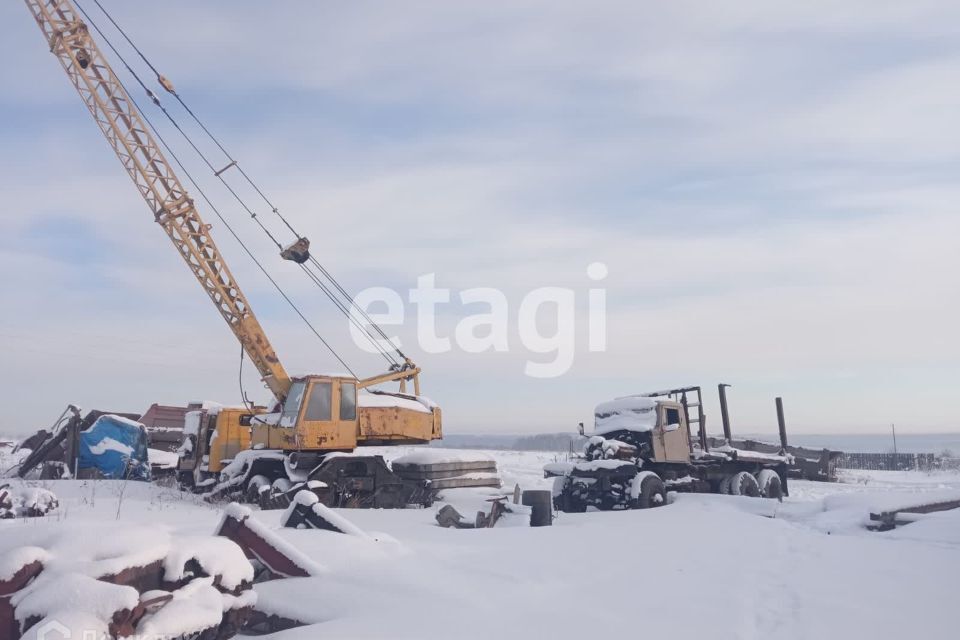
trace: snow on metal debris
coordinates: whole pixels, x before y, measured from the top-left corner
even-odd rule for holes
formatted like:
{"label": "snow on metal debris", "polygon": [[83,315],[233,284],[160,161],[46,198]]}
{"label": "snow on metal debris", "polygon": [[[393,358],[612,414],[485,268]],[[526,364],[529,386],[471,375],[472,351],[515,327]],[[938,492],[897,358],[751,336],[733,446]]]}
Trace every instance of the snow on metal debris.
{"label": "snow on metal debris", "polygon": [[187,536],[177,538],[177,544],[170,549],[164,561],[164,579],[173,582],[185,579],[185,565],[191,560],[195,560],[206,574],[221,577],[220,585],[229,590],[234,590],[245,582],[252,582],[254,575],[253,567],[247,560],[242,550],[233,542],[227,538],[216,536]]}
{"label": "snow on metal debris", "polygon": [[173,638],[186,637],[216,626],[221,622],[225,608],[224,596],[213,585],[213,578],[197,578],[185,586],[173,592],[171,600],[157,611],[146,615],[137,625],[136,634],[138,638]]}
{"label": "snow on metal debris", "polygon": [[117,612],[133,609],[139,602],[139,593],[133,587],[110,584],[78,573],[50,574],[45,571],[29,585],[11,597],[11,602],[15,608],[16,619],[22,623],[31,618],[53,616],[62,611],[84,611],[99,620],[110,621]]}
{"label": "snow on metal debris", "polygon": [[316,562],[281,537],[279,531],[265,524],[253,516],[253,511],[249,508],[232,502],[225,510],[221,521],[216,530],[222,532],[225,519],[231,518],[240,522],[264,542],[281,554],[306,573],[312,576],[322,575],[328,573],[325,567]]}
{"label": "snow on metal debris", "polygon": [[291,503],[287,508],[281,521],[288,522],[293,512],[298,506],[309,509],[320,518],[324,520],[342,533],[368,539],[367,533],[342,516],[321,503],[317,495],[310,491],[303,490],[298,492]]}
{"label": "snow on metal debris", "polygon": [[424,447],[394,459],[392,464],[432,464],[478,462],[495,462],[494,458],[486,454],[480,452],[449,450],[431,447]]}
{"label": "snow on metal debris", "polygon": [[362,408],[388,408],[395,407],[408,409],[424,413],[430,413],[434,403],[426,398],[412,396],[409,398],[391,394],[381,393],[372,393],[365,391],[361,391],[358,395],[358,405]]}
{"label": "snow on metal debris", "polygon": [[634,463],[629,461],[609,459],[579,462],[575,464],[575,470],[582,471],[615,470],[624,467],[635,467]]}
{"label": "snow on metal debris", "polygon": [[5,581],[10,580],[24,567],[35,562],[43,564],[49,561],[51,554],[45,549],[35,546],[23,546],[6,553],[0,555],[0,581]]}

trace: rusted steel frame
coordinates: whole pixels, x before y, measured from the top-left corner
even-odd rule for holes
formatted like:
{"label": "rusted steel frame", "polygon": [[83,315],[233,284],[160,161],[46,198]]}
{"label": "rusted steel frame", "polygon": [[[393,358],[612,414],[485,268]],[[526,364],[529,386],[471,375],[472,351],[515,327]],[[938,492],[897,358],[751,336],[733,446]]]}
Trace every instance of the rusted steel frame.
{"label": "rusted steel frame", "polygon": [[41,562],[37,561],[22,566],[10,579],[0,581],[0,638],[17,638],[21,633],[20,627],[15,615],[15,610],[10,601],[13,594],[27,586],[32,580],[42,572],[43,566]]}
{"label": "rusted steel frame", "polygon": [[263,633],[275,633],[281,631],[307,625],[304,622],[294,619],[284,617],[274,614],[269,614],[258,610],[254,607],[246,621],[244,628],[253,631]]}
{"label": "rusted steel frame", "polygon": [[274,575],[280,577],[310,577],[309,573],[246,525],[246,519],[240,520],[230,515],[226,515],[217,533],[233,541],[242,549],[248,558],[257,560],[261,563]]}
{"label": "rusted steel frame", "polygon": [[788,446],[787,435],[784,412],[782,397],[776,397],[775,402],[777,415],[779,434],[782,448],[783,448],[785,452]]}
{"label": "rusted steel frame", "polygon": [[722,383],[718,385],[718,390],[721,414],[721,418],[724,436],[729,445],[732,439],[732,432],[728,409],[726,390],[726,388],[731,385]]}
{"label": "rusted steel frame", "polygon": [[[21,568],[10,580],[0,581],[0,638],[17,638],[40,621],[41,617],[30,617],[21,627],[15,617],[15,611],[10,602],[10,596],[28,585],[30,581],[42,572],[44,566],[39,562],[33,562]],[[189,578],[178,581],[167,581],[163,579],[164,569],[164,560],[158,560],[143,566],[129,567],[117,573],[98,576],[97,580],[113,584],[133,587],[140,593],[156,590],[174,591],[202,573],[198,570]],[[108,624],[108,630],[112,637],[125,637],[133,635],[139,622],[147,612],[149,606],[168,602],[173,596],[168,594],[142,602],[132,609],[125,609],[115,613]],[[225,612],[221,624],[203,632],[208,638],[228,638],[235,635],[251,612],[249,606]],[[232,591],[225,590],[220,583],[220,576],[215,576],[214,586],[221,591],[237,595],[250,588],[250,584],[242,584]]]}

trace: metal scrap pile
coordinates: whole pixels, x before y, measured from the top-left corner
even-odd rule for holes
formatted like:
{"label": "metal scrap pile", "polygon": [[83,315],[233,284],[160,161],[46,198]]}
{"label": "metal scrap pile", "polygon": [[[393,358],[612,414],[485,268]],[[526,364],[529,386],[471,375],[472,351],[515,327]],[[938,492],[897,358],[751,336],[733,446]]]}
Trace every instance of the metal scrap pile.
{"label": "metal scrap pile", "polygon": [[21,448],[31,450],[18,464],[4,473],[23,478],[55,479],[75,477],[149,481],[151,477],[145,426],[127,416],[94,410],[82,417],[79,407],[70,404],[50,430],[42,430],[21,444]]}
{"label": "metal scrap pile", "polygon": [[8,484],[2,484],[0,488],[0,519],[10,519],[18,517],[38,517],[43,516],[57,508],[58,504],[56,496],[50,491],[42,488],[28,487],[13,487]]}
{"label": "metal scrap pile", "polygon": [[121,638],[135,635],[139,637],[193,637],[215,640],[230,638],[238,632],[257,599],[251,588],[254,570],[237,545],[223,537],[174,537],[153,527],[125,527],[121,533],[106,525],[81,532],[62,529],[39,530],[31,545],[12,546],[0,540],[0,638],[13,640],[29,637],[74,637]]}
{"label": "metal scrap pile", "polygon": [[472,452],[467,454],[430,448],[426,448],[395,459],[392,463],[392,470],[402,478],[418,481],[426,481],[433,490],[475,487],[483,487],[500,488],[501,482],[495,460],[483,454]]}

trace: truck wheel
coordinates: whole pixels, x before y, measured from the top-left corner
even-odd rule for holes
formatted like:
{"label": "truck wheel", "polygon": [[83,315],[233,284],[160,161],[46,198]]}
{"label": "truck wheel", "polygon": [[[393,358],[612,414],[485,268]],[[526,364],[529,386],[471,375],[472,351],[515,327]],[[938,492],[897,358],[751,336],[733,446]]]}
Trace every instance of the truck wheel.
{"label": "truck wheel", "polygon": [[773,469],[763,469],[757,475],[757,479],[760,495],[765,498],[782,500],[783,495],[781,478]]}
{"label": "truck wheel", "polygon": [[568,498],[565,502],[561,510],[568,513],[585,513],[587,509],[587,504],[577,498]]}
{"label": "truck wheel", "polygon": [[634,508],[642,509],[658,507],[665,505],[667,500],[666,490],[663,481],[656,475],[651,473],[641,480],[640,489],[634,504]]}
{"label": "truck wheel", "polygon": [[579,496],[574,493],[571,483],[567,483],[564,488],[562,493],[555,498],[555,503],[557,510],[567,513],[584,513],[587,509],[587,503]]}
{"label": "truck wheel", "polygon": [[248,480],[245,496],[248,503],[255,504],[260,504],[260,497],[264,487],[270,488],[270,481],[266,476],[260,475],[256,475]]}
{"label": "truck wheel", "polygon": [[177,471],[177,477],[178,485],[180,490],[186,492],[191,492],[195,490],[194,477],[192,471]]}
{"label": "truck wheel", "polygon": [[268,501],[271,509],[282,509],[288,507],[291,501],[290,491],[293,487],[293,483],[288,478],[278,478],[272,483]]}
{"label": "truck wheel", "polygon": [[730,494],[743,496],[756,497],[760,497],[760,489],[756,478],[748,472],[742,471],[732,476],[729,482]]}
{"label": "truck wheel", "polygon": [[546,490],[527,490],[522,493],[521,503],[525,506],[531,506],[530,527],[551,526],[553,518],[552,507],[552,499],[551,492]]}
{"label": "truck wheel", "polygon": [[717,493],[724,495],[730,495],[731,491],[730,487],[733,476],[724,476],[719,482],[717,486]]}
{"label": "truck wheel", "polygon": [[573,485],[568,476],[559,476],[554,478],[553,489],[552,487],[553,504],[556,511],[567,513],[582,513],[586,511],[586,504],[574,494]]}

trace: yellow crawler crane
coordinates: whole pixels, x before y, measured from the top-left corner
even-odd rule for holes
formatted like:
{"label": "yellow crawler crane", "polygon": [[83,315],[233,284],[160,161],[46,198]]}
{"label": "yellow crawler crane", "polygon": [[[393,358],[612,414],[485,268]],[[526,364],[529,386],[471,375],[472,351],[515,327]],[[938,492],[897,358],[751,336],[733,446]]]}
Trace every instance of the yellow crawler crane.
{"label": "yellow crawler crane", "polygon": [[[193,201],[162,152],[144,119],[108,63],[70,0],[25,0],[48,44],[154,216],[242,346],[278,402],[279,411],[268,415],[264,407],[205,410],[190,417],[179,469],[182,484],[206,489],[217,485],[247,490],[252,498],[267,485],[286,490],[292,479],[305,480],[312,469],[317,477],[348,479],[334,489],[342,502],[346,491],[354,505],[400,506],[373,496],[391,495],[393,503],[412,498],[408,487],[399,487],[380,457],[355,457],[316,473],[329,452],[348,452],[361,445],[422,444],[442,437],[440,408],[420,398],[420,368],[404,356],[402,363],[384,374],[365,379],[342,375],[312,375],[290,378],[210,234],[211,227],[202,220]],[[301,264],[309,255],[309,242],[302,237],[280,255]],[[388,382],[399,382],[399,394],[369,388]],[[173,94],[172,85],[158,73],[158,81]]]}

